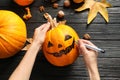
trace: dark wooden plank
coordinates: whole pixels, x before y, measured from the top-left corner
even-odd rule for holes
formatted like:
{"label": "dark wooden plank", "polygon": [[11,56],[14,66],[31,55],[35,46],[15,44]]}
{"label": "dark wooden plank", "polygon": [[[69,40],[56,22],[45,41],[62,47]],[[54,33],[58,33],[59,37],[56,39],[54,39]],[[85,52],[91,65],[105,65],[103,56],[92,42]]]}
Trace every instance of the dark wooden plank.
{"label": "dark wooden plank", "polygon": [[[48,76],[48,77],[51,76],[51,79],[58,79],[56,78],[62,77],[63,80],[66,79],[67,76],[70,80],[73,80],[71,79],[75,77],[76,79],[78,75],[79,79],[84,79],[85,76],[87,80],[88,76],[87,72],[85,68],[85,66],[83,62],[82,57],[79,57],[71,66],[63,67],[64,68],[55,67],[48,63],[45,59],[46,58],[42,58],[42,60],[39,55],[39,58],[37,58],[35,65],[33,69],[33,72],[31,78],[36,79],[46,78],[46,80],[48,80],[50,79],[45,77]],[[104,77],[102,78],[106,77],[107,80],[107,76],[109,78],[119,78],[119,74],[120,72],[119,67],[120,65],[119,61],[120,59],[118,58],[98,58],[99,69],[101,77]],[[3,74],[1,78],[1,79],[3,78],[4,80],[4,76],[10,77],[9,76],[9,74],[13,71],[13,67],[15,67],[18,65],[15,66],[15,63],[13,66],[13,62],[18,63],[19,63],[20,59],[19,61],[17,60],[16,62],[15,58],[16,58],[15,56],[13,61],[13,58],[10,59],[12,59],[11,63],[9,58],[9,68],[6,64],[6,69],[5,67],[3,68],[0,66],[1,71],[0,74]],[[5,61],[3,65],[4,67],[5,65]],[[80,78],[81,75],[84,78]],[[7,59],[6,62],[8,63]],[[114,63],[119,62],[116,64]],[[39,73],[39,77],[38,75]]]}
{"label": "dark wooden plank", "polygon": [[[54,79],[55,76],[59,76],[63,77],[63,80],[65,76],[87,76],[85,67],[81,57],[77,59],[75,63],[70,66],[62,68],[55,67],[51,65],[45,60],[44,59],[40,61],[40,59],[37,60],[33,70],[33,75],[36,74],[36,77],[38,73],[39,75],[38,79],[39,78],[41,78],[43,76],[53,76]],[[113,64],[117,61],[118,63],[120,59],[118,58],[108,58],[110,59],[106,58],[98,58],[99,68],[100,74],[101,72],[101,78],[102,76],[105,77],[117,77],[115,78],[119,77],[120,70],[119,69],[120,63],[116,64]],[[5,74],[4,72],[1,73]]]}
{"label": "dark wooden plank", "polygon": [[[45,0],[39,1],[41,0],[36,0],[34,4],[31,6],[36,6],[45,5],[46,7],[46,3],[49,7],[50,5],[51,7],[50,0]],[[120,6],[120,2],[119,4],[120,0],[107,0],[108,2],[112,4],[112,6],[117,7],[119,7]],[[59,0],[57,1],[59,4],[59,6],[63,6],[63,2],[65,2],[63,0]],[[78,5],[76,4],[72,3],[74,4],[72,5]],[[71,0],[71,1],[72,1],[73,0]]]}
{"label": "dark wooden plank", "polygon": [[[65,15],[64,19],[68,20],[66,21],[70,23],[80,24],[84,23],[85,25],[87,22],[87,20],[88,10],[87,10],[83,12],[76,13],[74,10],[70,9],[65,9],[61,8],[57,9],[53,9],[51,6],[50,8],[46,8],[46,12],[50,12],[48,13],[52,15],[52,17],[56,17],[58,12],[58,11],[62,9],[64,11]],[[33,16],[33,18],[32,18],[28,21],[26,22],[44,22],[47,21],[43,18],[43,14],[45,13],[40,13],[39,8],[37,7],[32,7],[31,10],[31,12]],[[113,24],[117,23],[116,24],[118,23],[119,25],[119,20],[120,22],[119,18],[115,18],[120,16],[119,12],[120,14],[119,10],[120,12],[120,8],[113,8],[115,9],[111,8],[113,9],[109,10],[109,20],[110,20],[108,24],[110,24],[115,23]],[[103,17],[102,17],[99,13],[95,19],[94,19],[92,23],[95,24],[93,23],[99,24],[104,23],[102,24],[106,24],[106,23]],[[20,15],[21,17],[24,15]],[[26,12],[21,13],[23,14]],[[38,17],[37,19],[35,18]]]}
{"label": "dark wooden plank", "polygon": [[[58,16],[57,15],[57,12],[62,9],[65,13],[65,19],[70,23],[74,23],[78,24],[85,23],[86,25],[87,21],[88,10],[87,10],[83,12],[75,13],[74,9],[64,9],[63,7],[57,8],[59,9],[54,9],[51,7],[46,7],[46,12],[48,12],[54,17]],[[29,21],[26,22],[43,22],[47,21],[43,18],[43,14],[45,13],[40,13],[39,8],[40,7],[31,7],[31,12],[33,16]],[[115,18],[120,16],[119,12],[120,14],[120,8],[118,7],[114,7],[116,8],[110,8],[108,9],[110,22],[109,23],[109,24],[113,23],[116,24],[114,23],[119,23],[120,19],[119,21],[119,18]],[[10,10],[16,12],[21,18],[25,13],[25,12],[24,8],[19,6],[20,7],[16,6],[6,7],[8,6],[4,7],[0,7],[0,9]],[[95,19],[94,21],[93,19],[93,23],[104,23],[105,25],[105,22],[103,18],[99,13]],[[36,18],[37,17],[39,18]]]}
{"label": "dark wooden plank", "polygon": [[[94,39],[99,40],[107,40],[105,41],[110,40],[120,40],[120,35],[119,37],[120,33],[120,29],[119,31],[120,27],[119,28],[120,24],[93,24],[87,27],[87,25],[85,24],[76,24],[68,23],[66,24],[70,26],[74,29],[75,29],[79,36],[82,38],[85,33],[89,33],[91,37],[91,39],[96,40]],[[40,22],[36,23],[32,24],[34,23],[28,23],[27,25],[28,33],[28,37],[32,37],[33,35],[34,29],[42,24],[43,23],[38,23]]]}
{"label": "dark wooden plank", "polygon": [[[52,4],[50,4],[50,0],[35,0],[33,4],[30,6],[40,6],[40,5],[50,6]],[[12,4],[13,5],[14,4],[15,5],[14,1],[13,3],[14,0],[4,0],[3,2],[3,0],[0,2],[0,6],[8,6],[8,4]],[[120,3],[120,0],[107,0],[108,2],[112,4],[112,6],[119,7],[120,5],[119,1]],[[58,1],[60,6],[63,6],[63,0],[60,0]],[[49,5],[48,5],[48,4],[49,4]]]}

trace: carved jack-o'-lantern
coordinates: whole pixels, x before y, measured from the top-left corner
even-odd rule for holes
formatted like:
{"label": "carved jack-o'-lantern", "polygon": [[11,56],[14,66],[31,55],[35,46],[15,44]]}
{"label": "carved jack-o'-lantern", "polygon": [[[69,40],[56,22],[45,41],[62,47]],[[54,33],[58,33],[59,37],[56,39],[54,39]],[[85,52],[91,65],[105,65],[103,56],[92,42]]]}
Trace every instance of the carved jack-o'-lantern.
{"label": "carved jack-o'-lantern", "polygon": [[50,63],[56,66],[65,66],[71,64],[75,61],[79,54],[78,53],[77,47],[75,43],[75,41],[79,39],[78,35],[77,34],[72,28],[67,25],[63,24],[60,24],[58,25],[47,32],[45,41],[43,45],[43,51],[45,56]]}

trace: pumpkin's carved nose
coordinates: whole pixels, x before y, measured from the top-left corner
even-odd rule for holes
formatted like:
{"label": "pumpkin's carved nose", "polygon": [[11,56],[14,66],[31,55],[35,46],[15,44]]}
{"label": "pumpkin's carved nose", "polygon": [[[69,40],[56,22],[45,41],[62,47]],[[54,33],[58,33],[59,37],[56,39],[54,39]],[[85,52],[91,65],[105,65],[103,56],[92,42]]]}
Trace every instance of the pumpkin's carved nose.
{"label": "pumpkin's carved nose", "polygon": [[60,44],[58,44],[58,48],[61,48],[63,46]]}

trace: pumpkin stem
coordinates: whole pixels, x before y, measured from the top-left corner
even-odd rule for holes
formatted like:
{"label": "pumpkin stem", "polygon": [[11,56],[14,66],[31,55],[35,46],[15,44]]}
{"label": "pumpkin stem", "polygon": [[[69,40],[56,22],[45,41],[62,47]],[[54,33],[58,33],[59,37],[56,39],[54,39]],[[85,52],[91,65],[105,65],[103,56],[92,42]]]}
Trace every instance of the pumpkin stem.
{"label": "pumpkin stem", "polygon": [[57,22],[56,18],[52,19],[51,15],[47,13],[45,13],[44,16],[48,21],[49,23],[50,21],[51,28],[53,28],[57,26]]}

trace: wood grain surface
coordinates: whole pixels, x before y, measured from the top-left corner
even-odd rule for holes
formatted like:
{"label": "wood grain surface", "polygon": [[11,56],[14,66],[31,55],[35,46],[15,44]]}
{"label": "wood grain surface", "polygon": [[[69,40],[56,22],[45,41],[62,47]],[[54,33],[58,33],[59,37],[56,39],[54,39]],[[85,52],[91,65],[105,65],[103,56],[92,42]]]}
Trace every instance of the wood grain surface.
{"label": "wood grain surface", "polygon": [[[34,30],[37,27],[46,22],[46,20],[43,16],[44,12],[40,12],[39,9],[39,8],[41,5],[45,6],[45,12],[47,12],[53,16],[51,17],[56,17],[59,10],[63,10],[65,12],[65,16],[64,19],[67,20],[67,24],[74,28],[80,37],[82,38],[85,33],[89,33],[92,38],[91,41],[97,46],[106,50],[106,52],[105,54],[99,53],[98,60],[98,66],[101,78],[101,80],[120,80],[120,0],[106,0],[113,5],[112,6],[111,8],[108,8],[109,17],[109,21],[107,24],[101,15],[99,13],[97,16],[90,25],[87,25],[87,18],[88,10],[87,10],[80,12],[75,12],[74,9],[78,7],[80,5],[72,3],[71,7],[69,8],[64,8],[63,5],[64,0],[60,0],[58,1],[59,5],[58,9],[56,9],[52,8],[52,3],[51,5],[50,0],[35,0],[35,2],[29,6],[31,10],[32,16],[32,18],[26,21],[27,20],[24,20],[27,26],[27,37],[30,38],[33,36]],[[88,74],[83,61],[82,56],[79,56],[78,58],[72,65],[60,68],[61,67],[56,67],[52,65],[45,59],[43,54],[42,51],[38,55],[32,72],[30,80],[89,80]],[[10,58],[4,59],[0,59],[0,80],[8,80],[9,77],[13,71],[17,66],[23,57],[26,51],[20,51],[19,53],[14,56]],[[25,12],[25,7],[18,6],[18,5],[13,2],[13,0],[0,0],[0,10],[8,10],[12,11],[16,13],[22,18],[22,17]]]}

